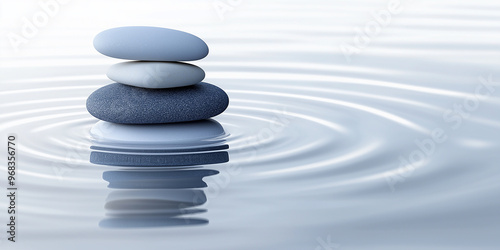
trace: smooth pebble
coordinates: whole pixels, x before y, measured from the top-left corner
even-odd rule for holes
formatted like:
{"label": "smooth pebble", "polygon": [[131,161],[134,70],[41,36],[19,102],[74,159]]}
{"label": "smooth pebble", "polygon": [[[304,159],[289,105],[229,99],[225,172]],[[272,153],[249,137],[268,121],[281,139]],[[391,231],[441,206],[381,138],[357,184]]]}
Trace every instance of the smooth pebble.
{"label": "smooth pebble", "polygon": [[182,31],[158,27],[142,26],[127,26],[114,28],[103,31],[96,35],[93,41],[94,46],[97,51],[104,55],[115,58],[132,60],[153,61],[189,61],[201,59],[208,55],[208,46],[203,40],[196,36]]}
{"label": "smooth pebble", "polygon": [[205,76],[205,72],[200,68],[191,64],[175,62],[154,62],[134,61],[132,62],[124,62],[115,64],[110,67],[107,72],[108,78],[116,82],[133,86],[147,88],[170,88],[186,86],[196,84],[202,81]]}

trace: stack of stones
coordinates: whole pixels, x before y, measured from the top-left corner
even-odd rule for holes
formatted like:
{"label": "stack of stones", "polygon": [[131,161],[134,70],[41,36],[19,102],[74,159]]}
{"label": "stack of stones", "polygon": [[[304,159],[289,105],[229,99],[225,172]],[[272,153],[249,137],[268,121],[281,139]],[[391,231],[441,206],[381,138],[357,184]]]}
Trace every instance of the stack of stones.
{"label": "stack of stones", "polygon": [[205,78],[205,72],[197,66],[179,61],[191,61],[201,59],[208,55],[208,47],[204,41],[194,35],[176,30],[156,27],[133,26],[115,28],[103,31],[94,38],[94,48],[104,55],[115,58],[133,60],[112,65],[107,72],[107,76],[116,83],[110,84],[95,91],[88,98],[86,103],[88,112],[95,117],[104,121],[121,124],[162,124],[194,121],[207,119],[220,114],[226,109],[229,103],[229,99],[226,93],[218,87],[201,81]]}

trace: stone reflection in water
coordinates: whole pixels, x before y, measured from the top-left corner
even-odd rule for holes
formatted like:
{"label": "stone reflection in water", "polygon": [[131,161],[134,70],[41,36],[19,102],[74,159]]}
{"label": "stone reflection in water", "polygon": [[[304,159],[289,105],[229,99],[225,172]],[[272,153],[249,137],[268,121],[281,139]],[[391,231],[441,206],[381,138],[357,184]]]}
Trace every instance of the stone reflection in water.
{"label": "stone reflection in water", "polygon": [[217,170],[207,169],[200,165],[223,163],[228,162],[229,158],[227,151],[228,146],[225,142],[226,133],[220,124],[214,120],[205,120],[196,122],[155,125],[128,125],[116,124],[100,121],[91,130],[92,141],[90,161],[95,164],[114,166],[112,170],[103,172],[103,179],[109,183],[108,188],[112,189],[107,198],[105,204],[106,216],[98,225],[104,228],[124,228],[161,227],[208,224],[208,220],[204,218],[198,218],[194,216],[204,213],[206,209],[200,208],[207,200],[204,190],[208,185],[203,181],[204,177],[219,174]]}
{"label": "stone reflection in water", "polygon": [[166,124],[140,125],[133,125],[117,124],[101,121],[95,124],[90,131],[92,141],[90,162],[101,165],[139,167],[176,166],[188,166],[228,162],[228,153],[224,150],[229,148],[225,142],[226,134],[222,126],[216,120],[202,120],[193,122]]}
{"label": "stone reflection in water", "polygon": [[108,228],[164,227],[169,226],[200,225],[207,224],[209,220],[202,218],[195,218],[190,216],[206,212],[206,210],[197,208],[202,205],[207,201],[206,196],[202,188],[207,187],[206,183],[202,179],[203,177],[218,174],[217,170],[203,169],[153,170],[150,169],[146,170],[131,170],[107,171],[103,173],[103,179],[109,182],[108,187],[112,189],[105,202],[106,218],[101,221],[98,226]]}

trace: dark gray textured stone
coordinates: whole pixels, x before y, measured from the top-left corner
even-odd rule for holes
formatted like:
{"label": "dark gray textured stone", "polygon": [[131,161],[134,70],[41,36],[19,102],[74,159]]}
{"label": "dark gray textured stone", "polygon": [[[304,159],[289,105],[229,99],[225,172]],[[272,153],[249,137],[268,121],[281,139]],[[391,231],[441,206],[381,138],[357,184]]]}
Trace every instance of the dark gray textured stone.
{"label": "dark gray textured stone", "polygon": [[86,103],[88,112],[98,119],[110,122],[124,124],[153,124],[183,122],[207,119],[220,114],[226,109],[229,103],[229,99],[226,93],[221,89],[213,85],[202,82],[194,85],[183,87],[167,89],[149,89],[130,86],[118,83],[114,83],[103,87],[92,93],[88,98]]}

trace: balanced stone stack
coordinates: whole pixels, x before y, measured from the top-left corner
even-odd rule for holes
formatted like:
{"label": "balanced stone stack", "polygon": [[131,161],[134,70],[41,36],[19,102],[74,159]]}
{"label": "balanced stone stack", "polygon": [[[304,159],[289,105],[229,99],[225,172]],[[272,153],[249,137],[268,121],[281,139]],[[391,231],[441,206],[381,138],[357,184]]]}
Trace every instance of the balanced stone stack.
{"label": "balanced stone stack", "polygon": [[94,38],[94,48],[104,55],[115,58],[133,60],[112,65],[107,72],[107,77],[116,82],[103,87],[92,93],[87,100],[87,109],[90,114],[103,121],[121,124],[159,124],[185,122],[207,119],[220,114],[226,109],[229,103],[229,99],[226,93],[218,87],[201,81],[205,78],[205,72],[197,66],[179,61],[191,61],[201,59],[208,55],[208,47],[204,41],[194,35],[176,30],[156,27],[133,26],[115,28],[103,31]]}

